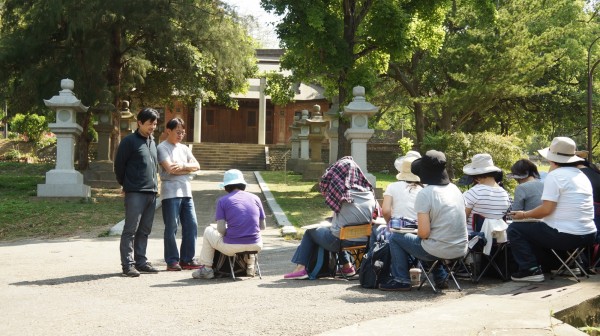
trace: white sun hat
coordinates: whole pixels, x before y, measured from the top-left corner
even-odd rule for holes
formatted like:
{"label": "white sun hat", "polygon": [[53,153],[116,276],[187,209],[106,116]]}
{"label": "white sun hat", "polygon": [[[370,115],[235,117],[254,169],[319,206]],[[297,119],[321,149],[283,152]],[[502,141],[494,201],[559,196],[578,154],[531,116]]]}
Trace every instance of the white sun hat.
{"label": "white sun hat", "polygon": [[246,181],[244,179],[243,174],[240,170],[234,169],[230,169],[224,173],[223,181],[224,182],[219,185],[221,189],[222,188],[228,185],[241,184],[247,185]]}
{"label": "white sun hat", "polygon": [[575,142],[571,139],[567,137],[555,137],[552,141],[551,146],[537,151],[543,156],[543,157],[550,161],[560,163],[568,163],[580,161],[584,161],[584,159],[576,155],[576,146]]}
{"label": "white sun hat", "polygon": [[491,155],[486,153],[479,154],[475,154],[472,158],[471,163],[464,166],[463,171],[465,174],[474,176],[475,175],[479,175],[492,172],[500,172],[503,170],[500,168],[495,166],[492,159]]}
{"label": "white sun hat", "polygon": [[413,156],[405,158],[402,160],[402,164],[401,171],[396,175],[396,179],[400,181],[415,182],[420,182],[420,178],[416,175],[412,173],[411,168],[412,162],[416,160],[417,158]]}
{"label": "white sun hat", "polygon": [[400,173],[402,172],[402,161],[409,158],[413,158],[416,159],[421,158],[421,154],[419,152],[411,150],[406,153],[406,155],[400,157],[395,160],[394,165],[397,171]]}

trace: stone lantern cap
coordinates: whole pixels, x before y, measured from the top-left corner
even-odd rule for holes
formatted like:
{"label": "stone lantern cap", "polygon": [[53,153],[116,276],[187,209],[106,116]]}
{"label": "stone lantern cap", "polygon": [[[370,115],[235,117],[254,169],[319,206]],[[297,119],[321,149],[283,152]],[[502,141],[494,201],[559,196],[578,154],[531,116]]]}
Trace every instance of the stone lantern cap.
{"label": "stone lantern cap", "polygon": [[49,107],[56,108],[61,108],[68,107],[72,108],[76,112],[86,112],[89,107],[84,106],[79,99],[76,98],[72,90],[74,87],[74,81],[70,79],[61,79],[61,86],[62,90],[59,91],[59,95],[54,96],[48,100],[44,100],[45,105]]}
{"label": "stone lantern cap", "polygon": [[344,107],[344,113],[352,115],[353,114],[373,114],[377,112],[379,108],[370,103],[366,101],[365,97],[365,88],[361,86],[357,86],[353,88],[353,97],[354,95],[353,101]]}

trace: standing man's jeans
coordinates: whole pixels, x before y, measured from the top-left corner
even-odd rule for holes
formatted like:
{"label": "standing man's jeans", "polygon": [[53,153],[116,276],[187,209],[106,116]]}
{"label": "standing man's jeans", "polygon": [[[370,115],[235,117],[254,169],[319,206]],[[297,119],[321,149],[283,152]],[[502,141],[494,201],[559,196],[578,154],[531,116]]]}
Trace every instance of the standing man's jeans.
{"label": "standing man's jeans", "polygon": [[120,253],[123,270],[126,270],[133,266],[142,266],[147,263],[146,252],[148,237],[151,233],[156,205],[156,193],[125,192],[125,221],[120,242]]}
{"label": "standing man's jeans", "polygon": [[[195,250],[198,226],[193,199],[190,197],[180,197],[176,198],[162,199],[162,212],[165,225],[164,236],[164,256],[165,262],[169,265],[179,261],[186,262],[191,262],[195,255]],[[178,223],[181,223],[182,230],[181,251],[181,257],[177,246],[176,238]]]}
{"label": "standing man's jeans", "polygon": [[540,265],[533,249],[540,248],[547,249],[568,250],[593,244],[597,233],[582,235],[574,235],[566,233],[562,233],[543,222],[513,222],[507,229],[508,238],[513,256],[515,261],[518,265],[520,271],[529,270]]}
{"label": "standing man's jeans", "polygon": [[[300,244],[297,249],[291,261],[296,264],[307,266],[310,260],[313,251],[316,251],[318,246],[322,247],[326,250],[333,252],[339,252],[341,240],[332,234],[329,227],[318,227],[318,228],[306,230]],[[349,262],[349,258],[347,253],[343,253],[340,257],[340,264],[344,264]]]}
{"label": "standing man's jeans", "polygon": [[[409,259],[411,256],[423,262],[435,261],[440,258],[434,256],[425,251],[421,244],[421,238],[414,234],[408,233],[404,234],[396,233],[392,233],[389,239],[391,258],[391,273],[395,280],[401,283],[411,284],[409,269],[410,268]],[[435,283],[438,283],[446,279],[447,273],[441,266],[437,266],[433,273]]]}

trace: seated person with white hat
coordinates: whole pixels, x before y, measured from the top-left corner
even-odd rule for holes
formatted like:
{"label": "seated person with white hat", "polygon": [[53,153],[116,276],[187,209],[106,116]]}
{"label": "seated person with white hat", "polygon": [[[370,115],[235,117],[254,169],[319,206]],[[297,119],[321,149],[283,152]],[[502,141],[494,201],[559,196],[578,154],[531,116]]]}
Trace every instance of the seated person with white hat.
{"label": "seated person with white hat", "polygon": [[[225,255],[232,256],[239,252],[252,251],[260,251],[263,246],[260,230],[266,229],[265,215],[261,200],[255,195],[245,191],[246,185],[242,172],[236,169],[232,169],[225,172],[222,185],[228,193],[217,201],[216,214],[217,228],[210,225],[204,230],[202,247],[199,258],[200,268],[192,273],[192,277],[198,279],[209,279],[214,277],[214,272],[212,268],[215,250],[219,251]],[[248,265],[254,265],[254,260],[247,260]]]}
{"label": "seated person with white hat", "polygon": [[506,190],[499,185],[496,181],[501,179],[502,169],[494,165],[491,155],[486,153],[473,155],[471,162],[463,167],[463,171],[466,175],[470,176],[475,184],[472,188],[463,193],[463,197],[465,201],[465,208],[467,220],[467,228],[468,232],[479,231],[480,228],[475,229],[473,222],[474,216],[478,215],[485,219],[502,219],[509,208],[511,204],[510,198]]}
{"label": "seated person with white hat", "polygon": [[545,177],[541,205],[531,210],[525,211],[516,211],[512,213],[513,219],[537,218],[543,221],[520,222],[514,221],[507,229],[508,237],[514,259],[518,266],[518,272],[511,275],[512,281],[529,281],[540,282],[545,280],[542,270],[534,252],[537,249],[549,249],[568,250],[591,245],[594,241],[597,231],[594,222],[594,209],[591,183],[584,173],[576,167],[583,160],[576,155],[576,144],[572,139],[565,137],[554,137],[550,147],[537,151],[550,162],[549,174]]}

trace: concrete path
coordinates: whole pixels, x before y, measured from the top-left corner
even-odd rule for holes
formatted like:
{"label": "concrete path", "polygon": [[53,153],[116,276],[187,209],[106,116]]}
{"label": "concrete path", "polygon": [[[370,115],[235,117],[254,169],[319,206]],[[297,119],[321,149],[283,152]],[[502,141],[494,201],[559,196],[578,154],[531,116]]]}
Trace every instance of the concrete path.
{"label": "concrete path", "polygon": [[[259,256],[264,279],[256,278],[197,280],[191,278],[191,271],[165,272],[133,278],[121,277],[118,251],[119,237],[87,238],[76,237],[56,240],[29,240],[0,244],[0,256],[5,262],[0,278],[0,335],[106,335],[121,334],[160,335],[166,334],[191,335],[386,335],[554,335],[582,334],[550,317],[552,313],[599,294],[600,276],[594,276],[579,283],[563,278],[532,285],[487,279],[477,285],[462,281],[463,293],[451,288],[436,296],[429,288],[407,292],[385,292],[360,288],[358,282],[338,279],[322,279],[315,281],[288,281],[281,277],[294,267],[289,261],[299,242],[285,240],[273,219],[273,215],[266,204],[268,230],[263,233],[265,249]],[[223,172],[203,172],[193,183],[194,197],[199,220],[199,233],[213,221],[215,201],[225,192],[217,188]],[[162,235],[164,229],[160,207],[157,212],[147,254],[153,264],[164,270]],[[253,173],[244,173],[249,185],[247,190],[261,194]],[[198,252],[202,241],[199,237]]]}

